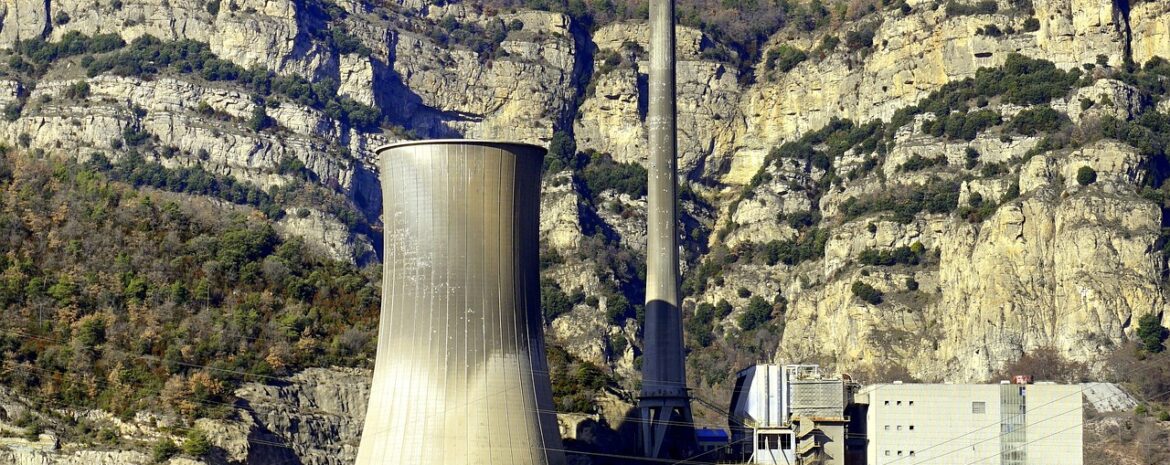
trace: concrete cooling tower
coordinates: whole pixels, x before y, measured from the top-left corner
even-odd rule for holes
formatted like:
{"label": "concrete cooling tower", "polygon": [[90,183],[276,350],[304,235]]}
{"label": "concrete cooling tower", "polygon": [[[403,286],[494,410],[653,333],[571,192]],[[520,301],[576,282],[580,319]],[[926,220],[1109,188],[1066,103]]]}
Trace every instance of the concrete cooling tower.
{"label": "concrete cooling tower", "polygon": [[384,259],[382,301],[376,361],[369,403],[356,464],[361,465],[559,465],[566,463],[552,402],[543,335],[538,278],[538,221],[541,165],[545,149],[534,145],[466,140],[439,140],[396,144],[379,148],[384,204]]}

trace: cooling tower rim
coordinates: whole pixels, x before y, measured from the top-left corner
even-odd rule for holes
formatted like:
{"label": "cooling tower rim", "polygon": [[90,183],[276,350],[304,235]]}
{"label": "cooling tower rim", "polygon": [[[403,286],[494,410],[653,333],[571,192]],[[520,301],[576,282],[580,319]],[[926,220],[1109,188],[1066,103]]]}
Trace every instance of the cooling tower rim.
{"label": "cooling tower rim", "polygon": [[431,139],[429,140],[422,140],[404,141],[386,144],[376,147],[373,151],[378,154],[394,149],[414,146],[437,145],[443,145],[450,144],[488,146],[505,146],[520,147],[537,149],[544,153],[548,152],[546,147],[531,143],[518,141],[506,140],[472,139]]}

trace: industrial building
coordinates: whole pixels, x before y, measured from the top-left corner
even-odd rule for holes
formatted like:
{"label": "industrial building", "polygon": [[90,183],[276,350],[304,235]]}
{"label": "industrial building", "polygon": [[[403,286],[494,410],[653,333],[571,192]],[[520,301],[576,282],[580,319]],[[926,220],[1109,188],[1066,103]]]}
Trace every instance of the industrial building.
{"label": "industrial building", "polygon": [[769,464],[794,464],[799,463],[833,465],[847,464],[845,442],[848,419],[845,414],[857,385],[846,380],[823,377],[817,365],[783,365],[759,364],[740,371],[737,375],[731,402],[729,418],[733,453],[750,463]]}
{"label": "industrial building", "polygon": [[876,384],[862,387],[844,375],[841,379],[824,376],[816,365],[780,365],[759,364],[738,372],[728,415],[733,456],[746,463],[764,464],[933,465],[1082,465],[1082,386],[1032,382],[1026,375],[998,384]]}
{"label": "industrial building", "polygon": [[1079,465],[1083,464],[1082,421],[1082,387],[1078,385],[1061,385],[1049,383],[1027,384],[1024,377],[1015,383],[993,384],[879,384],[867,386],[856,396],[857,404],[864,413],[864,434],[867,440],[866,465],[906,464],[1035,465]]}

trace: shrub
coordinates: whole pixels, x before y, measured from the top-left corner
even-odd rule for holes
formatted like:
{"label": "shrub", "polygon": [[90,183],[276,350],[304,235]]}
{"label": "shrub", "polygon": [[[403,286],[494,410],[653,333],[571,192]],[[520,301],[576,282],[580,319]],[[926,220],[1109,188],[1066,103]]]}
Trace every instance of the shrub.
{"label": "shrub", "polygon": [[264,106],[262,103],[258,103],[253,106],[253,111],[251,116],[248,121],[248,128],[257,132],[261,131],[272,126],[273,121],[267,114]]}
{"label": "shrub", "polygon": [[1164,343],[1170,334],[1170,330],[1160,324],[1160,318],[1155,313],[1149,313],[1139,318],[1139,325],[1137,329],[1137,335],[1144,350],[1151,353],[1160,353],[1165,349]]}
{"label": "shrub", "polygon": [[1024,32],[1035,32],[1039,30],[1041,25],[1039,19],[1035,17],[1029,17],[1024,23]]}
{"label": "shrub", "polygon": [[213,16],[217,16],[220,9],[221,0],[209,0],[205,5],[206,11]]}
{"label": "shrub", "polygon": [[818,259],[824,257],[824,247],[829,237],[829,231],[825,229],[809,229],[794,240],[782,241],[775,240],[754,247],[753,254],[761,258],[770,266],[782,263],[786,265],[793,266],[808,260]]}
{"label": "shrub", "polygon": [[197,457],[201,457],[207,455],[211,449],[211,443],[206,433],[202,429],[194,428],[188,431],[182,446],[182,450],[185,454]]}
{"label": "shrub", "polygon": [[624,193],[636,198],[645,196],[647,191],[647,171],[641,165],[634,163],[623,163],[615,162],[609,155],[594,152],[582,172],[582,177],[590,194],[595,199],[598,194],[607,190],[615,190],[620,193]]}
{"label": "shrub", "polygon": [[162,463],[168,460],[172,457],[180,452],[179,448],[172,440],[164,438],[157,441],[152,448],[152,459],[154,464]]}
{"label": "shrub", "polygon": [[917,291],[919,288],[919,282],[913,277],[907,277],[905,280],[905,286],[908,291]]}
{"label": "shrub", "polygon": [[764,298],[757,296],[753,296],[750,300],[744,312],[740,315],[738,323],[739,327],[744,331],[751,331],[763,326],[771,320],[772,316],[772,307]]}
{"label": "shrub", "polygon": [[807,54],[801,50],[786,44],[783,44],[778,47],[769,51],[766,57],[765,65],[768,70],[777,70],[781,72],[787,72],[794,68],[799,64],[808,58]]}
{"label": "shrub", "polygon": [[916,265],[920,263],[924,250],[916,252],[907,246],[901,246],[891,250],[885,250],[867,249],[860,253],[858,257],[859,262],[866,265],[881,266],[892,266],[897,264],[912,265]]}
{"label": "shrub", "polygon": [[693,316],[686,321],[685,325],[686,333],[694,345],[701,347],[709,346],[713,342],[714,338],[712,331],[712,326],[715,316],[715,307],[708,303],[699,304]]}
{"label": "shrub", "polygon": [[875,33],[873,29],[869,27],[864,27],[859,30],[850,31],[846,35],[846,46],[851,51],[856,51],[862,49],[872,47]]}
{"label": "shrub", "polygon": [[947,165],[946,157],[926,158],[917,154],[913,154],[908,160],[897,168],[898,171],[908,172],[919,171],[931,167],[939,165]]}
{"label": "shrub", "polygon": [[84,99],[90,95],[90,85],[85,81],[79,81],[66,88],[63,95],[67,98],[76,99]]}
{"label": "shrub", "polygon": [[1022,135],[1029,136],[1035,135],[1038,133],[1053,132],[1060,128],[1064,122],[1065,118],[1063,114],[1047,106],[1042,106],[1030,108],[1020,112],[1008,125],[1008,129]]}
{"label": "shrub", "polygon": [[1077,182],[1082,186],[1086,186],[1095,183],[1097,179],[1097,174],[1095,170],[1088,166],[1083,166],[1078,169],[1076,177]]}
{"label": "shrub", "polygon": [[22,106],[19,102],[15,102],[7,105],[3,110],[5,119],[10,122],[15,121],[19,118],[22,112]]}
{"label": "shrub", "polygon": [[545,175],[558,173],[566,169],[575,169],[576,147],[574,137],[563,131],[559,130],[554,132],[550,142],[548,152],[545,157],[543,167]]}
{"label": "shrub", "polygon": [[883,295],[880,291],[868,284],[860,281],[855,281],[850,288],[853,295],[870,304],[877,305],[881,304],[883,301]]}
{"label": "shrub", "polygon": [[994,0],[982,0],[974,4],[969,4],[961,3],[955,0],[951,0],[946,3],[945,10],[947,16],[952,17],[983,14],[995,14],[998,10],[998,3]]}
{"label": "shrub", "polygon": [[541,280],[541,303],[542,311],[546,322],[551,322],[557,317],[572,310],[572,302],[555,281],[546,278]]}

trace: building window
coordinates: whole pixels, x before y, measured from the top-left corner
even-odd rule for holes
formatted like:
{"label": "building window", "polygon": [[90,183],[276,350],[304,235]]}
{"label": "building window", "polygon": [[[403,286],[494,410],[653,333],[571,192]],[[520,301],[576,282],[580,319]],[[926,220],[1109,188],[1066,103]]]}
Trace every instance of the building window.
{"label": "building window", "polygon": [[900,431],[902,430],[902,425],[897,425],[897,430]]}
{"label": "building window", "polygon": [[915,456],[915,450],[914,452],[913,450],[909,452],[909,456]]}
{"label": "building window", "polygon": [[900,405],[898,406],[902,405],[902,401],[898,401],[897,400],[896,405]]}
{"label": "building window", "polygon": [[976,402],[972,402],[972,414],[986,414],[986,402],[978,401],[974,401]]}
{"label": "building window", "polygon": [[792,435],[784,434],[780,436],[780,448],[783,450],[792,450]]}
{"label": "building window", "polygon": [[914,425],[909,425],[909,430],[913,431],[915,429]]}
{"label": "building window", "polygon": [[914,405],[914,401],[912,400],[910,401],[909,402],[909,406],[913,406]]}
{"label": "building window", "polygon": [[903,455],[903,451],[899,450],[898,452],[897,450],[897,456],[901,456]]}
{"label": "building window", "polygon": [[757,438],[757,450],[765,450],[767,447],[766,439],[766,435],[758,435]]}
{"label": "building window", "polygon": [[890,405],[890,401],[889,400],[885,400],[887,401],[884,401],[884,405]]}
{"label": "building window", "polygon": [[780,443],[779,434],[762,434],[758,436],[757,447],[758,450],[774,450],[779,448]]}
{"label": "building window", "polygon": [[885,454],[886,456],[890,456],[891,455],[891,451],[889,450],[885,450]]}
{"label": "building window", "polygon": [[888,431],[889,429],[890,431],[890,425],[884,425],[884,430]]}

